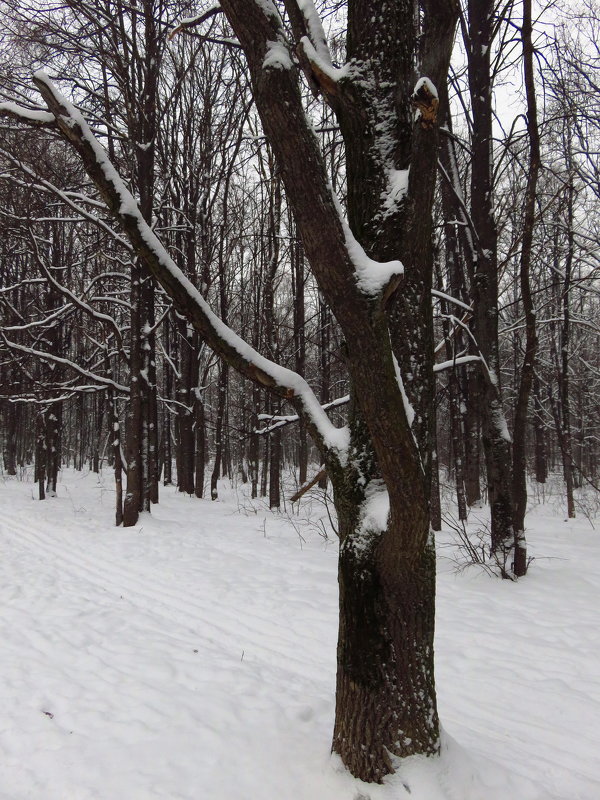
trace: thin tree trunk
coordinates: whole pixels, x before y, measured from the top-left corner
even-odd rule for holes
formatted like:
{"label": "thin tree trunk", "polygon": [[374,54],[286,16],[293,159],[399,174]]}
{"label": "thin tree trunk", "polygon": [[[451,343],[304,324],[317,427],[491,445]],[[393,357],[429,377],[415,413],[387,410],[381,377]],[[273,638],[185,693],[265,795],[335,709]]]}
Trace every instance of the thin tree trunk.
{"label": "thin tree trunk", "polygon": [[442,525],[439,472],[438,442],[437,431],[437,426],[435,422],[432,427],[432,446],[431,469],[431,495],[430,504],[431,526],[432,530],[436,532],[441,531]]}
{"label": "thin tree trunk", "polygon": [[525,82],[527,101],[527,125],[530,149],[520,265],[520,285],[525,321],[526,343],[515,409],[513,432],[513,484],[515,540],[514,569],[516,577],[524,576],[527,570],[527,558],[525,538],[525,516],[527,505],[526,465],[527,429],[529,401],[533,381],[537,346],[536,314],[533,304],[530,282],[530,268],[534,229],[537,180],[540,167],[540,152],[533,58],[531,0],[523,0],[523,23],[521,31],[523,46]]}
{"label": "thin tree trunk", "polygon": [[107,399],[108,408],[110,416],[111,432],[111,441],[113,453],[113,462],[115,486],[115,522],[116,526],[120,526],[123,521],[123,505],[122,466],[120,424],[116,402],[110,390]]}
{"label": "thin tree trunk", "polygon": [[44,412],[40,410],[37,414],[36,419],[36,439],[35,458],[34,479],[38,484],[38,500],[45,500],[46,457],[47,452],[46,443],[45,418]]}
{"label": "thin tree trunk", "polygon": [[281,496],[280,492],[281,478],[281,431],[278,429],[269,435],[269,447],[270,451],[269,468],[269,507],[272,509],[279,509],[281,504]]}
{"label": "thin tree trunk", "polygon": [[141,289],[142,271],[141,264],[136,262],[131,268],[131,309],[130,348],[130,369],[131,375],[129,400],[126,416],[125,454],[126,464],[126,490],[123,508],[123,527],[136,526],[143,503],[142,489],[143,473],[143,417],[141,371],[142,367],[141,312]]}
{"label": "thin tree trunk", "polygon": [[486,365],[479,372],[483,443],[486,467],[488,494],[491,516],[491,549],[504,576],[509,577],[513,570],[515,539],[513,520],[511,442],[502,405],[498,335],[498,298],[497,233],[493,210],[492,161],[493,140],[492,123],[492,93],[490,61],[494,20],[494,0],[468,0],[468,41],[469,82],[473,119],[471,191],[471,215],[478,239],[475,255],[472,289],[476,340]]}
{"label": "thin tree trunk", "polygon": [[225,408],[227,393],[227,365],[221,362],[219,374],[217,415],[215,425],[215,453],[210,485],[211,489],[211,499],[215,501],[218,497],[218,480],[221,474],[221,469],[223,450],[223,429],[225,414]]}
{"label": "thin tree trunk", "polygon": [[[326,404],[332,399],[330,390],[331,384],[331,332],[332,320],[331,313],[324,298],[319,294],[318,306],[319,316],[319,352],[320,382],[321,386],[320,393],[320,400],[322,404]],[[328,483],[327,471],[323,471],[323,474],[318,483],[319,489],[326,491]]]}
{"label": "thin tree trunk", "polygon": [[536,482],[543,484],[546,482],[548,472],[547,461],[546,438],[546,427],[543,421],[543,410],[541,398],[540,382],[538,376],[534,372],[533,387],[534,415],[534,422],[535,474]]}
{"label": "thin tree trunk", "polygon": [[197,498],[202,498],[204,494],[205,466],[206,460],[206,428],[204,404],[201,397],[198,392],[195,401],[195,478],[194,493]]}
{"label": "thin tree trunk", "polygon": [[60,457],[61,445],[60,441],[62,424],[62,403],[54,403],[46,412],[45,417],[46,443],[46,493],[52,497],[56,496],[58,473],[60,466]]}

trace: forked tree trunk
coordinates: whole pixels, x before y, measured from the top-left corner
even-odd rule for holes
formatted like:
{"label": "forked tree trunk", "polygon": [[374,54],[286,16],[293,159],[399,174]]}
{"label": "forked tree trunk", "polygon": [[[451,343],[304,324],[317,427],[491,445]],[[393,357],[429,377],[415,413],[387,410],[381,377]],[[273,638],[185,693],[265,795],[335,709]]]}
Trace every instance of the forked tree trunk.
{"label": "forked tree trunk", "polygon": [[[421,31],[412,0],[388,0],[349,4],[348,54],[354,69],[339,79],[329,77],[304,53],[303,66],[311,71],[311,85],[320,85],[340,120],[348,155],[348,211],[353,234],[371,258],[392,263],[383,268],[371,265],[349,234],[332,193],[323,160],[307,118],[282,23],[273,4],[251,0],[222,0],[221,5],[247,57],[256,105],[274,153],[313,273],[346,338],[348,367],[353,399],[349,435],[328,422],[310,388],[300,377],[269,362],[246,346],[240,349],[214,320],[132,206],[125,188],[111,179],[99,163],[89,129],[43,77],[34,78],[64,135],[80,153],[87,170],[148,267],[215,350],[243,374],[294,405],[319,448],[334,485],[341,540],[337,710],[333,746],[356,777],[377,782],[394,769],[390,756],[431,755],[439,752],[439,731],[433,674],[434,555],[429,526],[433,358],[431,306],[431,219],[437,146],[437,98],[434,85],[446,78],[457,8],[452,0],[424,0]],[[307,33],[299,4],[285,1],[297,42]],[[399,197],[389,177],[411,166],[405,198]],[[417,63],[425,78],[411,96],[410,88]],[[318,27],[311,23],[310,32],[322,54],[324,50]],[[408,266],[401,294],[399,257]],[[390,309],[396,307],[406,317],[391,324]],[[388,499],[390,512],[381,516],[381,502]],[[413,102],[422,114],[415,125]],[[402,343],[401,331],[407,332],[409,341]]]}
{"label": "forked tree trunk", "polygon": [[[365,781],[379,782],[393,770],[392,758],[418,754],[435,755],[439,750],[439,729],[434,678],[435,554],[433,538],[429,531],[428,478],[420,469],[420,479],[413,487],[411,502],[392,510],[387,520],[366,516],[364,506],[382,487],[377,465],[366,438],[367,432],[352,402],[350,414],[353,443],[348,466],[341,472],[331,471],[334,497],[339,523],[340,549],[338,573],[340,608],[337,656],[336,714],[332,749],[339,754],[352,773]],[[400,484],[409,477],[414,465],[399,469]],[[363,491],[356,489],[357,472],[367,480]],[[411,545],[416,540],[424,544],[416,548]]]}

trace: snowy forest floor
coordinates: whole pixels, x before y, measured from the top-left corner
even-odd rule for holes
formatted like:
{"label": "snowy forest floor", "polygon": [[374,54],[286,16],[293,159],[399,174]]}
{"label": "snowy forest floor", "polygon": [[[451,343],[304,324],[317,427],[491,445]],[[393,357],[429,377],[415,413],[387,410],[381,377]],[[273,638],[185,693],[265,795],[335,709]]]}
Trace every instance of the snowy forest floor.
{"label": "snowy forest floor", "polygon": [[163,488],[160,504],[133,529],[114,528],[110,472],[101,477],[64,471],[57,497],[38,503],[31,482],[0,477],[0,799],[9,800],[407,800],[599,800],[600,791],[600,526],[585,516],[565,523],[558,499],[535,506],[527,517],[529,552],[534,558],[528,577],[516,584],[491,578],[479,566],[457,571],[449,530],[439,536],[438,616],[436,642],[439,709],[445,732],[441,760],[412,759],[382,786],[365,785],[351,778],[329,752],[334,710],[337,599],[335,535],[319,535],[323,507],[309,498],[296,517],[272,514],[259,502],[251,503],[240,488],[224,487],[219,502],[199,501]]}

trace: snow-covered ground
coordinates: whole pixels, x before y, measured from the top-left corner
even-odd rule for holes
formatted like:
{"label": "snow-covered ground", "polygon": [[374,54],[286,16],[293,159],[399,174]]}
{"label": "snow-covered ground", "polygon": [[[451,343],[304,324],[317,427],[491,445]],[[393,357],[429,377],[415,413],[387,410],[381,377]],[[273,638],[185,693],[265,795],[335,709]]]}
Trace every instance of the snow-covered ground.
{"label": "snow-covered ground", "polygon": [[555,503],[535,508],[528,517],[529,551],[535,558],[528,577],[517,584],[493,579],[475,567],[457,573],[448,547],[440,547],[438,591],[437,676],[440,714],[445,728],[443,757],[437,761],[414,759],[380,787],[354,781],[329,752],[334,703],[336,620],[336,542],[318,535],[319,506],[290,520],[249,502],[240,490],[228,489],[219,502],[199,501],[163,489],[160,505],[134,529],[113,528],[111,478],[65,472],[56,497],[38,503],[31,482],[0,478],[0,800],[396,800],[598,800],[600,796],[600,534],[585,517],[566,523]]}

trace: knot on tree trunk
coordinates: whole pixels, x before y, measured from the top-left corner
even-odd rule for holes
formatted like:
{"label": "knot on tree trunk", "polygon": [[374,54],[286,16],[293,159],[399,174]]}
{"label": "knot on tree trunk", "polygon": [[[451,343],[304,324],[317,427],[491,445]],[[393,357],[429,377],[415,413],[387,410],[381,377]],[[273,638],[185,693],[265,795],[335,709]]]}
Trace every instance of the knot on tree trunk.
{"label": "knot on tree trunk", "polygon": [[422,80],[417,85],[411,99],[412,104],[420,113],[420,119],[421,127],[425,129],[432,129],[437,122],[437,118],[439,103],[439,99],[433,86],[428,80]]}

